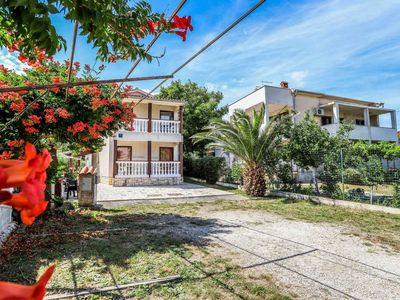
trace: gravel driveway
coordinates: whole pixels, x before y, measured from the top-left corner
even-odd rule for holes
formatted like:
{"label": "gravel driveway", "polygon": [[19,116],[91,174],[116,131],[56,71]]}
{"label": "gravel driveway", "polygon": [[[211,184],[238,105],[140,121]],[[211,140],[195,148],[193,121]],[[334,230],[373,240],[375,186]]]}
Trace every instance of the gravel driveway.
{"label": "gravel driveway", "polygon": [[[212,249],[225,257],[230,258],[248,272],[270,274],[277,282],[280,287],[301,299],[400,299],[400,254],[370,243],[351,235],[345,234],[346,228],[328,224],[318,224],[288,220],[273,214],[262,212],[234,210],[236,211],[207,212],[203,211],[200,216],[206,219],[213,219],[214,226],[210,227],[191,224],[180,224],[170,231],[172,233],[192,237],[198,236],[199,231],[208,231],[209,237],[218,245]],[[215,222],[221,229],[216,231]]]}

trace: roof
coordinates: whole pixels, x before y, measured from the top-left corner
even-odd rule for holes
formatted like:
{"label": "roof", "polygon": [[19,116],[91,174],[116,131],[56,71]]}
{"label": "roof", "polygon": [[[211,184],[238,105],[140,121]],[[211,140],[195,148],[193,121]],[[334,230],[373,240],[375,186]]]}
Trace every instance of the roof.
{"label": "roof", "polygon": [[128,93],[128,98],[141,99],[145,98],[147,100],[157,101],[170,102],[185,103],[185,101],[184,100],[168,98],[160,98],[155,95],[150,94],[144,91],[137,88],[134,89]]}
{"label": "roof", "polygon": [[[370,104],[367,106],[374,106],[382,104],[375,101],[371,101],[356,99],[345,97],[332,95],[318,92],[313,92],[304,90],[296,89],[291,89],[292,93],[297,94],[303,94],[312,95],[317,97],[333,99],[344,101],[348,101],[360,103],[361,105],[365,105],[366,103]],[[280,87],[267,85],[263,85],[258,87],[253,91],[249,93],[228,105],[229,106],[230,106],[236,103],[257,91],[263,88],[267,88],[286,89]]]}

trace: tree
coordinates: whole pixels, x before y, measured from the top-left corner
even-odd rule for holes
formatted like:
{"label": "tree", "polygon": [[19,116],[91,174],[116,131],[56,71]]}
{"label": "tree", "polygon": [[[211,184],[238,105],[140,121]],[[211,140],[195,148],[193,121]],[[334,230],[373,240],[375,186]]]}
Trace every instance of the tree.
{"label": "tree", "polygon": [[316,173],[318,167],[321,171],[319,177],[324,184],[323,189],[327,194],[331,195],[337,190],[337,184],[340,180],[341,156],[343,156],[343,151],[349,147],[348,133],[354,128],[351,124],[341,124],[340,130],[335,136],[331,136],[328,131],[319,125],[314,115],[307,113],[303,120],[293,126],[290,136],[288,146],[289,152],[289,156],[297,166],[307,169],[311,169],[313,175],[313,179],[317,193],[319,193],[319,190]]}
{"label": "tree", "polygon": [[286,123],[283,118],[277,118],[273,119],[265,126],[263,123],[265,112],[265,106],[263,106],[259,112],[255,111],[251,116],[242,111],[236,111],[232,116],[231,121],[219,120],[212,120],[210,124],[205,127],[205,131],[195,134],[193,137],[194,142],[205,141],[211,142],[206,147],[220,147],[226,152],[230,152],[241,160],[244,168],[243,173],[244,189],[247,194],[254,196],[264,196],[266,191],[266,182],[265,161],[273,152],[277,145],[281,144],[285,133]]}
{"label": "tree", "polygon": [[150,61],[152,56],[146,53],[143,40],[146,36],[160,32],[168,32],[178,34],[185,40],[187,31],[193,29],[190,23],[190,17],[176,17],[171,21],[166,20],[164,14],[154,13],[149,3],[141,1],[131,4],[125,0],[82,0],[78,1],[60,0],[49,0],[45,1],[35,0],[6,0],[1,2],[0,13],[0,46],[7,47],[11,50],[19,50],[22,55],[32,59],[39,50],[49,55],[53,55],[62,48],[66,49],[66,40],[57,33],[52,21],[52,16],[61,15],[65,20],[79,23],[79,34],[86,37],[88,43],[92,43],[98,51],[98,58],[104,61],[114,61],[118,59],[129,59],[134,60],[139,57]]}
{"label": "tree", "polygon": [[191,81],[184,84],[179,81],[173,81],[168,87],[162,88],[158,96],[162,98],[168,98],[179,99],[185,101],[184,114],[184,126],[183,130],[184,142],[184,149],[186,153],[197,152],[201,156],[205,154],[205,146],[207,142],[203,141],[199,142],[196,144],[189,138],[199,132],[206,126],[210,124],[211,119],[215,118],[220,119],[227,111],[227,106],[219,107],[220,103],[223,98],[223,94],[220,92],[209,91],[206,87],[201,87],[197,84]]}
{"label": "tree", "polygon": [[[114,133],[118,128],[131,126],[134,115],[131,105],[126,103],[122,103],[123,92],[116,94],[115,98],[110,99],[113,89],[113,85],[94,85],[72,88],[68,88],[68,99],[65,98],[66,88],[54,88],[50,91],[13,92],[0,94],[0,108],[3,112],[0,116],[0,143],[3,148],[2,158],[18,157],[18,152],[25,142],[30,142],[41,148],[57,147],[61,144],[76,152],[85,149],[97,150],[103,146],[103,138]],[[69,61],[62,63],[46,59],[39,63],[35,63],[21,75],[1,67],[0,78],[3,86],[15,86],[31,84],[43,84],[51,82],[55,83],[67,80]],[[76,76],[81,69],[79,62],[75,62],[72,69],[71,80],[75,81],[96,79],[99,73],[91,69],[89,65],[85,65],[81,77]],[[104,70],[104,65],[99,68]]]}

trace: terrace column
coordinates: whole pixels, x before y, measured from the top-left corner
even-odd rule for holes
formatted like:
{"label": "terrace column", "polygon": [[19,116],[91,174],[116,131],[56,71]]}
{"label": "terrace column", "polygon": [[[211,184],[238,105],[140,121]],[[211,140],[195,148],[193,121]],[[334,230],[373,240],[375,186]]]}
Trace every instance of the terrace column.
{"label": "terrace column", "polygon": [[397,131],[397,122],[396,111],[391,111],[391,121],[392,129],[396,129]]}
{"label": "terrace column", "polygon": [[333,110],[333,123],[335,124],[339,124],[340,122],[340,112],[339,105],[338,103],[334,103],[332,108]]}
{"label": "terrace column", "polygon": [[183,149],[183,142],[180,142],[179,145],[179,153],[178,151],[179,155],[180,167],[179,173],[180,172],[181,177],[183,177],[183,152],[184,154]]}
{"label": "terrace column", "polygon": [[364,116],[365,126],[369,127],[368,128],[368,141],[370,144],[372,139],[371,136],[371,126],[370,121],[369,108],[365,108],[364,111]]}
{"label": "terrace column", "polygon": [[179,131],[182,135],[183,131],[183,106],[180,106],[179,109],[179,120],[180,122],[179,127]]}
{"label": "terrace column", "polygon": [[149,133],[152,132],[152,103],[148,103],[148,131]]}
{"label": "terrace column", "polygon": [[152,171],[151,167],[151,163],[152,159],[151,161],[152,149],[152,143],[153,142],[149,141],[147,143],[147,159],[148,165],[147,172],[149,177],[151,177]]}

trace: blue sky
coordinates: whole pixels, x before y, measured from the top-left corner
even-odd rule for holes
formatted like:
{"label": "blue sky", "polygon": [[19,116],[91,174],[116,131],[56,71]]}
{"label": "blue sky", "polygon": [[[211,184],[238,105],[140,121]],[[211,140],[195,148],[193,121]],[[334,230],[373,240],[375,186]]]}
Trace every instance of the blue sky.
{"label": "blue sky", "polygon": [[[282,80],[288,80],[290,87],[322,92],[338,95],[382,102],[388,107],[400,110],[400,23],[397,18],[400,7],[400,0],[328,0],[324,1],[304,0],[291,1],[279,0],[271,0],[262,5],[257,11],[178,74],[175,78],[183,81],[192,80],[211,89],[223,91],[225,97],[222,103],[227,104],[250,92],[263,81],[276,86]],[[221,0],[217,1],[205,0],[200,1],[188,0],[179,15],[192,15],[195,31],[188,34],[188,42],[182,43],[178,36],[165,34],[159,40],[151,53],[158,56],[166,49],[166,54],[160,61],[149,64],[142,62],[133,75],[138,76],[168,74],[206,43],[258,1],[254,0]],[[76,59],[82,63],[94,63],[95,52],[81,36],[78,41]],[[102,78],[117,78],[125,75],[131,64],[127,61],[109,65]],[[154,10],[170,14],[180,0],[156,1],[152,0]],[[55,21],[57,28],[70,44],[73,28],[72,24],[58,17]],[[152,89],[158,82],[138,82],[137,87],[147,90]],[[16,61],[12,57],[3,53],[0,60],[9,65]],[[69,51],[58,55],[58,59],[66,59],[69,55]]]}

